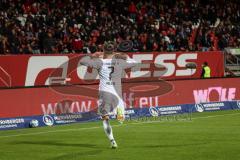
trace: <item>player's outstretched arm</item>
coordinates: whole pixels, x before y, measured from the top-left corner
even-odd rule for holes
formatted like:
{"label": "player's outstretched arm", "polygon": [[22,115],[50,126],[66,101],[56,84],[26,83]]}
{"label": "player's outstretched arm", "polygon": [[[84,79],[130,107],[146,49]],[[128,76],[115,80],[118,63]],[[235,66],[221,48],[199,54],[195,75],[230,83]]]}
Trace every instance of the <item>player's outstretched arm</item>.
{"label": "player's outstretched arm", "polygon": [[90,54],[88,55],[92,58],[101,58],[99,57],[103,56],[103,52],[96,52],[92,54]]}
{"label": "player's outstretched arm", "polygon": [[95,52],[97,53],[89,54],[88,54],[81,59],[80,64],[86,66],[94,68],[99,68],[101,65],[101,60],[99,59],[102,55],[102,53],[100,52]]}

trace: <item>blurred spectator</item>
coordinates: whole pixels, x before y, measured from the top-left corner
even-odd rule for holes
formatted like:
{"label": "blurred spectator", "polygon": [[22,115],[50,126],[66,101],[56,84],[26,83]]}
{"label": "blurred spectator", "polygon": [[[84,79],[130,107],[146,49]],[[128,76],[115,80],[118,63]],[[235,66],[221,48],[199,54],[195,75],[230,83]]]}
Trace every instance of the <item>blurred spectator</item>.
{"label": "blurred spectator", "polygon": [[204,33],[201,37],[200,35],[201,40],[200,38],[200,44],[202,47],[202,51],[208,51],[208,50],[211,46],[210,35],[209,35],[206,33]]}
{"label": "blurred spectator", "polygon": [[78,53],[82,52],[83,46],[83,42],[80,37],[81,36],[77,35],[73,38],[72,43],[72,47],[74,51],[74,52]]}
{"label": "blurred spectator", "polygon": [[56,53],[56,47],[55,49],[56,43],[56,42],[52,35],[53,34],[49,32],[43,41],[44,51],[44,53],[48,53],[46,54],[52,53]]}
{"label": "blurred spectator", "polygon": [[128,10],[130,14],[130,18],[134,20],[136,19],[137,9],[133,1],[132,1],[129,6],[128,9]]}

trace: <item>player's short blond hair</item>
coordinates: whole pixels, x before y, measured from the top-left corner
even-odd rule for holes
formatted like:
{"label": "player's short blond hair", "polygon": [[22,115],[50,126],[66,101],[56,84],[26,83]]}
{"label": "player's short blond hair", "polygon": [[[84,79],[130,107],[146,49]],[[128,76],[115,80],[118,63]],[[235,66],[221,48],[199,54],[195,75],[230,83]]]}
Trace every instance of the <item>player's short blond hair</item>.
{"label": "player's short blond hair", "polygon": [[112,54],[113,53],[115,49],[115,45],[114,42],[110,41],[108,41],[104,43],[103,50],[105,54]]}

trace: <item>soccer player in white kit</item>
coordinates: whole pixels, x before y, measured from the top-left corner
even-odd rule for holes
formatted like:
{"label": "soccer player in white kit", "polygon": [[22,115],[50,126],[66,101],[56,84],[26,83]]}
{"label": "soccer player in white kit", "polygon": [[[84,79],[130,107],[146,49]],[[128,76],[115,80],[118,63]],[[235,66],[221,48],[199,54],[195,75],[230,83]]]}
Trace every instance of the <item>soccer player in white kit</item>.
{"label": "soccer player in white kit", "polygon": [[117,148],[117,144],[115,140],[113,135],[112,128],[109,122],[109,115],[116,115],[118,120],[121,122],[125,119],[124,111],[125,113],[125,106],[124,102],[122,98],[122,89],[121,80],[123,72],[126,68],[129,68],[134,66],[137,64],[135,60],[131,59],[125,54],[115,53],[114,50],[114,45],[111,41],[104,44],[104,51],[102,56],[98,53],[86,56],[79,62],[83,65],[97,69],[98,71],[100,81],[99,88],[99,102],[98,111],[102,118],[103,122],[103,127],[106,134],[111,143],[111,148]]}

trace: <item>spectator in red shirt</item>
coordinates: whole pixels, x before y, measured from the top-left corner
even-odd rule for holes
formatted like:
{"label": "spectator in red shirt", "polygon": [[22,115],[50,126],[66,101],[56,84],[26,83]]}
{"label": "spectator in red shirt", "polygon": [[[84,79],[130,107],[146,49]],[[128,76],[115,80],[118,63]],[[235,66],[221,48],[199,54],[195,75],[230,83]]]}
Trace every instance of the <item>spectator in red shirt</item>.
{"label": "spectator in red shirt", "polygon": [[83,46],[83,42],[80,37],[79,35],[78,35],[74,37],[72,41],[72,48],[75,53],[79,53],[82,52]]}
{"label": "spectator in red shirt", "polygon": [[128,10],[130,14],[130,18],[134,20],[136,19],[136,16],[137,10],[136,6],[133,1],[132,1],[129,6],[128,9]]}

